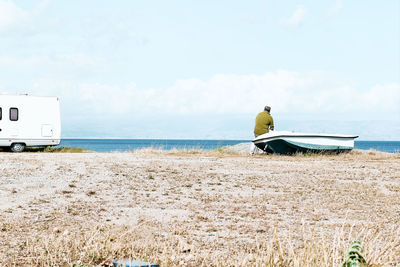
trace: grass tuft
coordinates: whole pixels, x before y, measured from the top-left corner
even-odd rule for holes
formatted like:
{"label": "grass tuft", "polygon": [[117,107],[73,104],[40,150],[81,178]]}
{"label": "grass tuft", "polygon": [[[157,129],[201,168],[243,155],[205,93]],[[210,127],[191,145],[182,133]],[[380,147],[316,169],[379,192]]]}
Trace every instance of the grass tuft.
{"label": "grass tuft", "polygon": [[82,148],[72,147],[56,147],[48,146],[46,147],[29,147],[25,148],[25,152],[33,152],[38,153],[36,152],[55,153],[80,153],[91,152],[90,150],[86,150]]}

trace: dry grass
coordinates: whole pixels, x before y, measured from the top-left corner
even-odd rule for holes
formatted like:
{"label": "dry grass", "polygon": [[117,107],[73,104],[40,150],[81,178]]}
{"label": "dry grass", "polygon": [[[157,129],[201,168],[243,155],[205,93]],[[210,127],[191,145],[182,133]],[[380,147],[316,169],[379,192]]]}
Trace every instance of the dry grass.
{"label": "dry grass", "polygon": [[[158,263],[162,266],[199,266],[203,265],[224,266],[230,265],[241,266],[338,266],[343,263],[344,253],[353,239],[362,240],[369,266],[393,266],[398,260],[400,233],[397,228],[387,233],[391,238],[382,243],[382,232],[377,228],[366,226],[360,230],[356,230],[350,226],[339,227],[327,236],[321,233],[316,233],[318,229],[315,225],[308,230],[304,229],[297,237],[280,233],[276,226],[263,232],[250,242],[239,242],[234,238],[226,238],[222,239],[210,234],[207,241],[189,234],[193,229],[182,224],[175,225],[173,231],[159,223],[144,220],[135,226],[116,226],[101,224],[89,224],[84,222],[74,225],[67,222],[54,221],[50,219],[38,222],[34,227],[19,223],[10,224],[3,232],[12,232],[7,238],[17,238],[14,242],[14,250],[9,251],[8,265],[57,266],[68,266],[74,264],[84,264],[88,266],[94,266],[99,265],[107,259],[140,259]],[[20,239],[25,234],[26,238]]]}
{"label": "dry grass", "polygon": [[2,266],[71,266],[76,263],[94,267],[107,259],[131,258],[154,262],[166,266],[339,266],[343,261],[345,252],[353,240],[361,240],[369,266],[395,266],[400,263],[400,155],[372,151],[366,152],[356,151],[339,155],[307,155],[285,156],[269,155],[251,157],[220,151],[163,151],[148,149],[129,153],[54,154],[50,153],[0,154],[0,192],[3,202],[0,206],[0,262]]}
{"label": "dry grass", "polygon": [[32,152],[37,153],[41,152],[52,153],[80,153],[91,152],[91,151],[83,149],[84,148],[66,147],[54,147],[48,146],[46,147],[26,147],[24,151],[25,152]]}

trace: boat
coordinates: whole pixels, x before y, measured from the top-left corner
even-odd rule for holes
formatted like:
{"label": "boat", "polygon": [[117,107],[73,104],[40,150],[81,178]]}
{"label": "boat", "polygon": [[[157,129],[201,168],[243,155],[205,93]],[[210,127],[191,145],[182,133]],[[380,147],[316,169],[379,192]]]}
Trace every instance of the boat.
{"label": "boat", "polygon": [[304,153],[309,152],[313,153],[326,152],[343,152],[352,150],[354,147],[354,139],[358,137],[353,135],[330,134],[316,133],[304,133],[285,131],[270,131],[270,132],[257,137],[251,142],[260,149],[268,153],[287,154],[292,154],[300,152]]}

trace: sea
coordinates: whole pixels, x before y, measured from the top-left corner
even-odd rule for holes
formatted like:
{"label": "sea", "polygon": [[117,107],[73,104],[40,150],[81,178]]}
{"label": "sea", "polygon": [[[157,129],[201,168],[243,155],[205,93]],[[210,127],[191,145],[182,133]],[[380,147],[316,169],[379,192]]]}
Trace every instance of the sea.
{"label": "sea", "polygon": [[[207,150],[214,150],[226,146],[236,145],[237,144],[247,142],[251,142],[251,140],[209,140],[169,139],[62,139],[59,147],[77,147],[97,152],[124,152],[147,148],[161,149],[164,150],[179,149],[190,150],[194,149]],[[391,153],[400,153],[400,141],[355,141],[355,149],[368,150],[373,150]]]}

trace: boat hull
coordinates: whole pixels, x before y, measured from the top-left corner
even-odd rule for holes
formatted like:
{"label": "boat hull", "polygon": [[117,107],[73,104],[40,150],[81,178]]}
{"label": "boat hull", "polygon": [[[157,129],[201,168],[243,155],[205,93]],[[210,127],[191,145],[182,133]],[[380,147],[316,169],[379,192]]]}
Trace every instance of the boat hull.
{"label": "boat hull", "polygon": [[316,134],[317,135],[309,134],[289,133],[283,134],[274,133],[270,134],[266,134],[256,138],[253,142],[259,148],[267,152],[281,154],[290,154],[302,152],[303,153],[310,152],[314,153],[325,152],[343,152],[352,150],[354,146],[354,140],[357,136],[330,135]]}
{"label": "boat hull", "polygon": [[342,152],[349,151],[353,149],[353,147],[337,146],[328,146],[309,144],[297,142],[291,142],[281,139],[277,139],[279,140],[275,140],[267,142],[262,142],[254,144],[259,148],[267,152],[281,154],[307,153],[308,152],[314,153],[331,151],[334,152]]}

